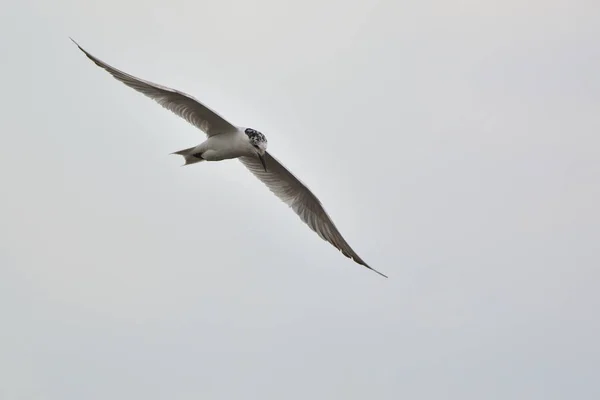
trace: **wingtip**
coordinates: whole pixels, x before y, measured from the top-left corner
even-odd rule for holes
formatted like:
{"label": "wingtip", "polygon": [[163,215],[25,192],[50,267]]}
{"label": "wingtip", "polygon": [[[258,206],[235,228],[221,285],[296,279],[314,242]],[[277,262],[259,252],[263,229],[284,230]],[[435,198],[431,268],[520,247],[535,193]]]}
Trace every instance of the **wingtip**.
{"label": "wingtip", "polygon": [[88,58],[93,59],[91,55],[83,48],[82,48],[80,44],[71,37],[69,35],[69,39],[77,46],[79,50],[83,52]]}
{"label": "wingtip", "polygon": [[353,260],[356,262],[361,265],[362,265],[372,271],[376,273],[385,278],[389,278],[388,276],[371,267],[364,262],[365,261],[359,260],[363,262],[358,262],[357,260]]}
{"label": "wingtip", "polygon": [[71,37],[69,35],[69,38],[78,48],[81,51],[89,58],[90,56],[87,52],[87,51],[82,48],[80,44]]}
{"label": "wingtip", "polygon": [[380,275],[387,279],[389,279],[389,277],[387,275],[383,274],[380,273]]}
{"label": "wingtip", "polygon": [[375,272],[381,276],[385,278],[389,278],[388,276],[370,267],[367,267],[370,269]]}

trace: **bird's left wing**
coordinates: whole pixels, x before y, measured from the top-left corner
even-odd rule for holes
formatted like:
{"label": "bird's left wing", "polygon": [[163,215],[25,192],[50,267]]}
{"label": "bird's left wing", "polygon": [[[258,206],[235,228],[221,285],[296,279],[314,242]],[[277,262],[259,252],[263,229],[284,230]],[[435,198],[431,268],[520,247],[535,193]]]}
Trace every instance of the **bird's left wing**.
{"label": "bird's left wing", "polygon": [[92,60],[95,64],[109,72],[112,76],[126,85],[154,100],[160,105],[186,120],[204,132],[210,137],[222,133],[233,131],[237,129],[235,126],[193,97],[180,91],[140,79],[111,66],[95,57],[81,47],[78,43],[71,39],[88,58]]}
{"label": "bird's left wing", "polygon": [[327,241],[339,250],[347,257],[352,259],[357,263],[387,278],[387,276],[372,268],[358,256],[342,236],[316,196],[297,178],[276,159],[267,152],[264,155],[267,172],[257,157],[240,157],[239,160],[280,199],[293,209],[300,219],[305,223],[323,239]]}

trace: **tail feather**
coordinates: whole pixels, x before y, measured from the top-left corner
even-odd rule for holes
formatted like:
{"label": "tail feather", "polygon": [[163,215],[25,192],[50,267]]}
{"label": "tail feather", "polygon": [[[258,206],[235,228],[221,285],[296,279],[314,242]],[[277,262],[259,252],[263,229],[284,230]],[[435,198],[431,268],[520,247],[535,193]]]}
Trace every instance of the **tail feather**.
{"label": "tail feather", "polygon": [[189,148],[172,153],[170,154],[174,154],[183,156],[185,160],[185,162],[184,166],[187,165],[199,162],[204,161],[201,157],[194,156],[194,151],[195,147],[190,147],[192,148]]}
{"label": "tail feather", "polygon": [[196,147],[193,147],[189,148],[172,153],[170,154],[175,154],[184,156],[190,153]]}

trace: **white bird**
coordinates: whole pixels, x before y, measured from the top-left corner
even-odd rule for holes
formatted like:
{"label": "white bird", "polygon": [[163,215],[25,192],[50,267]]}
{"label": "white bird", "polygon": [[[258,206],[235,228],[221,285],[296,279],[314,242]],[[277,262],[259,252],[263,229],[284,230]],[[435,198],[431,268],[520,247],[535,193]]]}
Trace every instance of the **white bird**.
{"label": "white bird", "polygon": [[293,209],[300,219],[322,238],[338,249],[347,257],[386,278],[387,276],[372,268],[359,257],[342,236],[316,196],[298,179],[267,151],[267,139],[262,133],[254,129],[235,126],[193,97],[185,93],[138,78],[114,68],[90,54],[71,38],[81,51],[97,65],[105,70],[119,81],[152,99],[165,108],[183,118],[206,134],[208,138],[200,145],[172,153],[183,156],[187,165],[204,161],[217,161],[237,158],[280,199]]}

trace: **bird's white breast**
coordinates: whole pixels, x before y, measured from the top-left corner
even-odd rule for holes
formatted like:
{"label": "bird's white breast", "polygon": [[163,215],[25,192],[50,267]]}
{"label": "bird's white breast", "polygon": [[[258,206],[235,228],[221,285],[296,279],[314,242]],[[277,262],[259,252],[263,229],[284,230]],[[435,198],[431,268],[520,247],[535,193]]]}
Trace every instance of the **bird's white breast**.
{"label": "bird's white breast", "polygon": [[210,161],[217,161],[236,158],[244,156],[253,156],[255,152],[246,135],[238,131],[239,132],[225,133],[210,137],[203,143],[199,147],[203,159]]}

